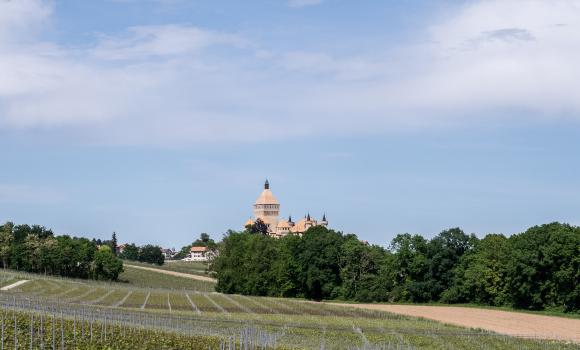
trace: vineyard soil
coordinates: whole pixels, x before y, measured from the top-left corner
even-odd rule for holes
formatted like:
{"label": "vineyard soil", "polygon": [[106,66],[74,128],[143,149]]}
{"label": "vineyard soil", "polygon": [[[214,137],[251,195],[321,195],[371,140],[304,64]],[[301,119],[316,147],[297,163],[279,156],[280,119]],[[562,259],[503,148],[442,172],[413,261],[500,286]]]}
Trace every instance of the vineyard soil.
{"label": "vineyard soil", "polygon": [[415,317],[419,317],[470,328],[479,328],[507,335],[534,337],[546,339],[568,340],[580,343],[580,320],[551,316],[546,316],[494,310],[461,307],[398,305],[370,304],[338,304],[341,305],[366,309],[383,311]]}

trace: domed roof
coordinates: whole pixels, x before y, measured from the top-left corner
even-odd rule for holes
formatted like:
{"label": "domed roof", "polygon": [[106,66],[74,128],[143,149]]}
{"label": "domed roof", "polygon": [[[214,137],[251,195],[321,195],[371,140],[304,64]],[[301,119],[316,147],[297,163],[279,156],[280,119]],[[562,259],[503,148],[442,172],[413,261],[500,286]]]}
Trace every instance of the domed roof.
{"label": "domed roof", "polygon": [[269,189],[264,189],[256,201],[255,204],[280,204]]}

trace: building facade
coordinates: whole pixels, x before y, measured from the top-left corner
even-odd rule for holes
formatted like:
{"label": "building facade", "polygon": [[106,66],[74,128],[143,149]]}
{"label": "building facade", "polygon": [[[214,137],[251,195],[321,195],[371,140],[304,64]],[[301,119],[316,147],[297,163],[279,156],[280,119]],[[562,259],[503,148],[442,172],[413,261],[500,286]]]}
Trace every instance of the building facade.
{"label": "building facade", "polygon": [[263,190],[253,206],[254,216],[249,219],[245,222],[244,227],[248,227],[254,225],[255,221],[259,219],[266,224],[270,236],[278,238],[291,234],[295,234],[300,236],[311,227],[318,226],[328,226],[328,222],[325,213],[320,221],[313,218],[309,213],[297,222],[293,221],[290,215],[288,220],[280,219],[280,204],[271,191],[269,183],[266,179]]}
{"label": "building facade", "polygon": [[209,261],[209,251],[207,247],[200,247],[194,246],[190,248],[190,252],[186,258],[182,259],[184,261],[192,261],[205,262]]}

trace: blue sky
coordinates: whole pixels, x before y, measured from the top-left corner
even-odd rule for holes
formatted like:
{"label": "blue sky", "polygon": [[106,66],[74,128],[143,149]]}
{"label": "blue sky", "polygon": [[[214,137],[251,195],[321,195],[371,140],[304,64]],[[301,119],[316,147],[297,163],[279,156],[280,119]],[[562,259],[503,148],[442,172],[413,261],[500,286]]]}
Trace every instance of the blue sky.
{"label": "blue sky", "polygon": [[115,230],[122,241],[181,247],[205,231],[218,239],[228,228],[237,229],[251,214],[251,205],[268,177],[286,215],[301,216],[308,212],[318,217],[326,212],[333,228],[354,233],[374,243],[385,245],[398,233],[409,232],[431,236],[448,227],[458,226],[481,235],[492,232],[517,233],[532,225],[558,220],[580,225],[580,166],[577,161],[580,142],[580,5],[573,1],[405,1],[377,1],[359,2],[335,0],[249,1],[122,0],[82,1],[21,0],[0,3],[0,220],[42,224],[61,233],[107,238]]}

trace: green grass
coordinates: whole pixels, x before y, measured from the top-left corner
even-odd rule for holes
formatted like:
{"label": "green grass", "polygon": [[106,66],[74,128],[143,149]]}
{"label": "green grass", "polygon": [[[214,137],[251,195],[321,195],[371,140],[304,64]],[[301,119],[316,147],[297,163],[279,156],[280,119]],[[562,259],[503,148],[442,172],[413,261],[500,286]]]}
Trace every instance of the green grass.
{"label": "green grass", "polygon": [[189,262],[177,260],[175,261],[168,260],[162,265],[151,264],[133,261],[124,261],[125,264],[147,267],[155,268],[165,270],[191,274],[198,275],[207,275],[207,264],[200,262]]}
{"label": "green grass", "polygon": [[[577,345],[558,342],[520,339],[448,325],[429,320],[419,319],[383,312],[343,307],[331,304],[309,303],[294,299],[252,297],[203,292],[198,288],[177,287],[179,278],[148,271],[128,269],[132,283],[126,282],[112,283],[54,278],[9,272],[4,274],[0,278],[27,279],[31,281],[17,288],[0,294],[0,303],[4,312],[13,305],[12,298],[21,298],[20,307],[64,314],[69,320],[80,315],[89,315],[103,326],[103,316],[119,336],[125,327],[130,327],[128,343],[140,344],[140,336],[149,348],[170,348],[158,346],[160,339],[171,339],[168,341],[199,343],[201,348],[206,349],[209,341],[214,349],[217,340],[223,341],[247,331],[268,338],[275,338],[277,347],[304,349],[341,349],[362,347],[365,343],[404,349],[414,348],[431,350],[456,349],[479,349],[566,350],[578,349]],[[95,343],[93,348],[124,348],[125,338],[119,337],[122,345],[111,343],[110,336],[105,343]],[[20,338],[25,343],[27,324],[30,314],[26,311],[21,318],[23,323]],[[72,348],[70,323],[66,323],[64,329],[68,348]],[[90,348],[84,339],[77,348]],[[130,325],[119,323],[119,320],[130,320]],[[180,345],[173,348],[197,348]],[[199,335],[213,335],[207,339]]]}
{"label": "green grass", "polygon": [[136,287],[162,288],[173,289],[185,289],[209,292],[214,290],[215,283],[191,279],[183,277],[177,277],[153,271],[144,270],[127,266],[125,264],[124,271],[119,277],[119,281]]}

